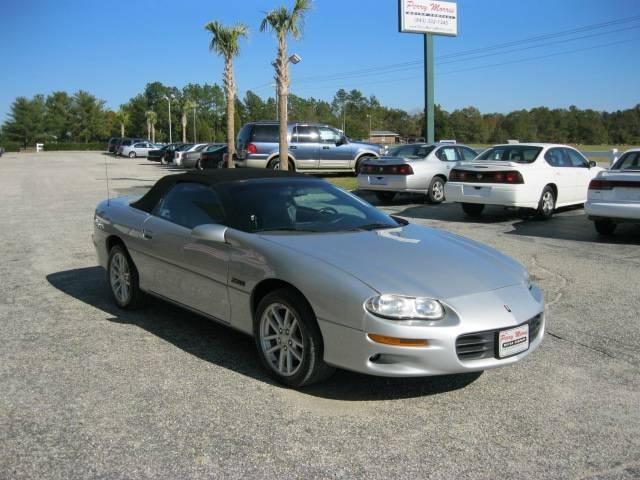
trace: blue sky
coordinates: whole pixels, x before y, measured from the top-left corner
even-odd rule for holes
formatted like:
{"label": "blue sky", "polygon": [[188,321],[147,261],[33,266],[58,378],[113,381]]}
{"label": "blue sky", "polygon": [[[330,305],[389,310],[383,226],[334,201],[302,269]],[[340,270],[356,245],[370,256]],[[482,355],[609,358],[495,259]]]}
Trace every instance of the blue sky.
{"label": "blue sky", "polygon": [[[115,108],[143,90],[145,83],[156,80],[180,87],[188,83],[220,82],[223,61],[208,51],[209,34],[202,27],[207,21],[216,19],[225,23],[244,22],[252,30],[235,65],[240,95],[250,88],[263,97],[270,95],[273,72],[269,62],[275,57],[276,44],[272,35],[258,32],[259,23],[266,10],[294,0],[184,0],[180,2],[160,0],[64,0],[1,0],[0,57],[2,64],[0,79],[0,121],[4,120],[14,98],[59,90],[88,90]],[[628,108],[640,103],[638,48],[640,41],[640,0],[458,0],[459,36],[435,38],[436,73],[436,102],[448,110],[474,105],[484,112],[503,112],[536,106],[593,108],[601,111]],[[315,0],[313,11],[308,15],[303,41],[290,41],[290,51],[299,53],[304,61],[292,67],[292,93],[330,99],[338,88],[358,88],[367,95],[376,95],[383,104],[413,111],[423,106],[422,68],[418,63],[396,68],[388,66],[422,60],[422,36],[397,32],[397,0]],[[553,34],[619,19],[627,20],[605,28],[592,28],[569,35],[554,36],[544,41],[522,43],[506,49],[491,50],[486,47],[548,34]],[[450,56],[478,48],[479,54],[460,57]]]}

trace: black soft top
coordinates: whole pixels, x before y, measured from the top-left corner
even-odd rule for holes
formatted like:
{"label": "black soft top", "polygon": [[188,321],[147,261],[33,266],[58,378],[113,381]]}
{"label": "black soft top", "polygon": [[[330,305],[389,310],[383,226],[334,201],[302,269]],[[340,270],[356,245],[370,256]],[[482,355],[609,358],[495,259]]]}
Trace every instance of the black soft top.
{"label": "black soft top", "polygon": [[236,168],[232,169],[214,169],[202,171],[196,171],[172,175],[168,175],[159,179],[147,193],[138,200],[130,204],[134,208],[150,213],[165,193],[178,183],[191,182],[208,185],[215,187],[217,184],[229,182],[239,182],[258,179],[287,178],[310,178],[309,176],[291,171],[286,171],[266,169],[248,168]]}

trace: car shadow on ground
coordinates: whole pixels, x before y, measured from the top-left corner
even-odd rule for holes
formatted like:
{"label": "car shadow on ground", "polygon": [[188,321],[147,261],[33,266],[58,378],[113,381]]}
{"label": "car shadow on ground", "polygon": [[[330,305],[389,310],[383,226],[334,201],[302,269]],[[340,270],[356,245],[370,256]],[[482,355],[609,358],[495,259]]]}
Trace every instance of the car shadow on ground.
{"label": "car shadow on ground", "polygon": [[[272,380],[261,366],[253,339],[246,335],[163,301],[150,297],[144,307],[134,311],[120,310],[112,301],[106,282],[104,269],[96,266],[51,273],[46,277],[51,285],[62,292],[108,314],[111,322],[138,327],[203,360],[277,387],[284,388]],[[478,379],[482,373],[474,373],[434,377],[412,378],[390,378],[374,377],[338,369],[335,375],[322,383],[300,389],[301,393],[332,400],[363,401],[391,400],[432,395],[448,392],[463,388]]]}

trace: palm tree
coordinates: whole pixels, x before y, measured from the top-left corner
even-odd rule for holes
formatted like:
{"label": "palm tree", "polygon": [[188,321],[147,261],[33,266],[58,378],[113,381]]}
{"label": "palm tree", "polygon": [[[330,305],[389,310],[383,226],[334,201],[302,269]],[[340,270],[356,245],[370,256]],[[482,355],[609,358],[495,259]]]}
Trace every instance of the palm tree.
{"label": "palm tree", "polygon": [[182,104],[181,120],[182,128],[182,142],[187,144],[187,132],[188,116],[188,112],[196,108],[196,103],[189,99],[185,99]]}
{"label": "palm tree", "polygon": [[147,140],[151,142],[151,116],[154,112],[150,110],[145,112],[145,116],[147,125]]}
{"label": "palm tree", "polygon": [[237,24],[233,26],[227,27],[216,21],[205,24],[205,29],[211,33],[210,50],[222,56],[225,62],[223,80],[226,100],[227,134],[228,168],[234,168],[235,144],[235,131],[234,124],[236,87],[234,77],[233,60],[239,53],[239,38],[248,36],[248,27],[242,24]]}
{"label": "palm tree", "polygon": [[260,31],[268,30],[274,32],[278,41],[278,54],[275,63],[276,81],[278,96],[279,142],[280,169],[288,170],[288,141],[287,137],[288,125],[288,114],[287,101],[290,82],[289,75],[289,60],[287,54],[287,35],[291,35],[295,39],[299,39],[302,35],[305,14],[311,9],[312,0],[296,0],[293,7],[290,11],[284,6],[276,8],[267,13],[260,26]]}
{"label": "palm tree", "polygon": [[151,132],[151,142],[155,144],[155,126],[157,122],[157,117],[158,119],[157,113],[153,111],[148,111],[147,114],[147,120],[150,126]]}
{"label": "palm tree", "polygon": [[117,119],[120,124],[121,132],[121,137],[123,137],[124,139],[125,133],[125,127],[129,122],[130,117],[129,113],[125,110],[120,108],[116,114]]}

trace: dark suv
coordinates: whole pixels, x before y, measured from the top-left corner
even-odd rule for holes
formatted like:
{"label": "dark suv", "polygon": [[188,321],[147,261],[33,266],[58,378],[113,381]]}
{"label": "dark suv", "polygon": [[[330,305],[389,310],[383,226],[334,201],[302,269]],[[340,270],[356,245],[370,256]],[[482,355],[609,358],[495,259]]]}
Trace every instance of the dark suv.
{"label": "dark suv", "polygon": [[[330,172],[335,173],[348,171],[357,172],[363,160],[380,156],[382,152],[380,145],[351,141],[341,131],[328,125],[303,122],[289,122],[288,127],[289,151],[289,168],[299,171]],[[279,123],[274,121],[250,122],[243,126],[237,137],[237,154],[236,165],[240,167],[267,168],[279,169]]]}

